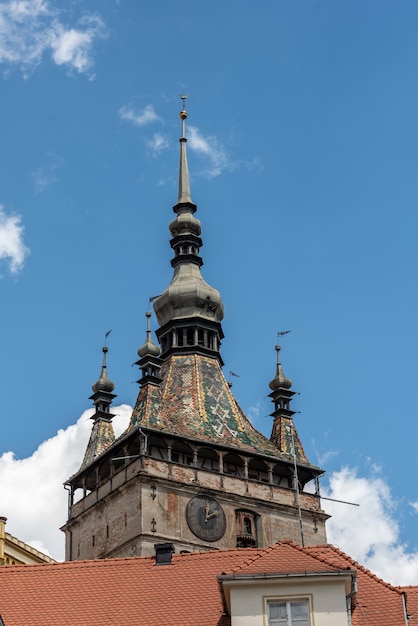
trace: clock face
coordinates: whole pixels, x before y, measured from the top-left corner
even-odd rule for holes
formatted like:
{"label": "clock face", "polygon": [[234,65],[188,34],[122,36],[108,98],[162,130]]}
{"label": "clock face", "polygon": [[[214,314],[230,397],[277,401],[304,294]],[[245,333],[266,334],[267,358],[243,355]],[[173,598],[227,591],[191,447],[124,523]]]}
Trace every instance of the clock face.
{"label": "clock face", "polygon": [[190,529],[196,536],[205,541],[217,541],[224,535],[226,527],[226,520],[224,511],[218,502],[213,497],[201,495],[192,498],[188,503],[186,510],[186,518]]}

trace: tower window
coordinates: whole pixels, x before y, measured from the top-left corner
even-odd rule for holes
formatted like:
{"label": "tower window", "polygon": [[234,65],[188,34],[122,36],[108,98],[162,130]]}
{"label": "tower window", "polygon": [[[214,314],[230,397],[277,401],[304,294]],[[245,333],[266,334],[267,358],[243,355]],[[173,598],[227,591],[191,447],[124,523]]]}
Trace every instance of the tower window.
{"label": "tower window", "polygon": [[193,450],[187,443],[177,442],[173,444],[171,455],[171,462],[176,463],[192,466],[193,464]]}
{"label": "tower window", "polygon": [[214,471],[219,471],[219,459],[218,454],[214,450],[207,448],[201,448],[198,453],[198,467],[202,469]]}
{"label": "tower window", "polygon": [[251,537],[253,533],[252,532],[252,523],[251,519],[247,516],[245,518],[244,516],[243,527],[243,531],[245,536],[249,536]]}
{"label": "tower window", "polygon": [[237,547],[257,547],[256,521],[256,514],[252,512],[239,510],[240,511],[236,511],[236,543]]}
{"label": "tower window", "polygon": [[236,476],[244,479],[244,464],[242,458],[235,454],[229,454],[225,455],[224,460],[224,473],[232,476]]}
{"label": "tower window", "polygon": [[268,468],[265,462],[256,459],[250,459],[248,466],[248,479],[253,480],[269,483],[268,474]]}

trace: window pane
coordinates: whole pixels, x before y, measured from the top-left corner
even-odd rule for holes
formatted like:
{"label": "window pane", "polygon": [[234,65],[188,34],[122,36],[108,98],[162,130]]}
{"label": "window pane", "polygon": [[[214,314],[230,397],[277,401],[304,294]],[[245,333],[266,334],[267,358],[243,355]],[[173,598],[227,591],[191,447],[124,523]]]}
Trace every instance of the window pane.
{"label": "window pane", "polygon": [[308,616],[308,605],[306,601],[299,601],[295,602],[291,602],[291,612],[292,618],[302,617],[303,618],[307,618]]}
{"label": "window pane", "polygon": [[291,615],[292,619],[291,622],[292,626],[310,626],[308,601],[296,601],[290,603]]}
{"label": "window pane", "polygon": [[269,603],[269,614],[270,618],[277,619],[281,619],[286,618],[286,603]]}
{"label": "window pane", "polygon": [[269,603],[269,626],[287,626],[286,603]]}

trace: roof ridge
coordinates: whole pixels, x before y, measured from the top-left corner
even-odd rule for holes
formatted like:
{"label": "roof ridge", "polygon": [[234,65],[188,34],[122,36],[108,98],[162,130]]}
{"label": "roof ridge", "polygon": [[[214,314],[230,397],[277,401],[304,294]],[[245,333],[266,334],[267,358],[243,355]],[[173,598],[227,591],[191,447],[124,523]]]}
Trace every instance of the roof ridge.
{"label": "roof ridge", "polygon": [[175,553],[172,555],[175,557],[189,557],[199,555],[197,556],[202,556],[210,554],[220,554],[242,552],[246,552],[253,551],[262,550],[262,548],[249,548],[238,547],[234,548],[227,548],[219,549],[213,548],[208,550],[200,551],[187,552]]}
{"label": "roof ridge", "polygon": [[25,549],[33,554],[38,555],[47,559],[48,559],[48,562],[53,562],[56,560],[48,554],[34,547],[29,544],[6,531],[5,534],[5,538],[9,540],[12,543],[16,545]]}
{"label": "roof ridge", "polygon": [[[322,547],[332,551],[339,556],[355,567],[357,570],[362,572],[375,581],[391,590],[393,590],[400,594],[399,588],[392,585],[376,575],[367,568],[351,557],[339,548],[331,544],[321,544],[323,545],[307,547],[303,548],[308,554],[310,550]],[[330,564],[330,557],[325,553],[321,553],[322,558],[318,555],[312,554],[310,555],[325,563]]]}
{"label": "roof ridge", "polygon": [[108,565],[112,563],[127,561],[133,562],[141,560],[152,560],[156,557],[150,556],[128,556],[126,557],[118,557],[104,558],[88,559],[65,561],[56,561],[37,563],[24,563],[9,565],[0,568],[0,573],[6,569],[9,570],[12,568],[26,568],[53,567],[65,566],[66,567],[80,567],[84,565],[89,565],[94,562],[103,565]]}

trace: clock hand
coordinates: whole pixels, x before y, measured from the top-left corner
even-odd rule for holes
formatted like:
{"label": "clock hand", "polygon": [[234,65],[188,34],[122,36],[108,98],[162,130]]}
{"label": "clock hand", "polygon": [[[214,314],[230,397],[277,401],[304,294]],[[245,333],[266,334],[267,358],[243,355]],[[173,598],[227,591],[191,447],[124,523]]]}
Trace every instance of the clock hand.
{"label": "clock hand", "polygon": [[212,517],[217,516],[219,514],[219,510],[214,510],[214,511],[207,513],[205,522],[206,521]]}

